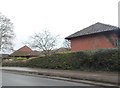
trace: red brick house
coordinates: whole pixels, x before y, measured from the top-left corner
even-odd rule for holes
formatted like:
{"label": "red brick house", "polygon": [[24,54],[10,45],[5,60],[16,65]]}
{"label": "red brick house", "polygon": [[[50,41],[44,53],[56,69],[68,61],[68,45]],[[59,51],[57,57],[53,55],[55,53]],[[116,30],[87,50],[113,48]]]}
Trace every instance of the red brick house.
{"label": "red brick house", "polygon": [[96,23],[75,33],[65,38],[66,39],[70,40],[71,42],[71,50],[74,51],[89,50],[99,49],[104,48],[115,48],[119,46],[120,44],[119,45],[120,38],[119,40],[120,35],[120,31],[118,27],[105,24],[101,23],[97,22],[99,23]]}
{"label": "red brick house", "polygon": [[9,55],[12,57],[24,57],[28,58],[32,57],[36,57],[42,54],[38,51],[33,51],[32,49],[25,45],[25,46],[22,47],[11,54]]}

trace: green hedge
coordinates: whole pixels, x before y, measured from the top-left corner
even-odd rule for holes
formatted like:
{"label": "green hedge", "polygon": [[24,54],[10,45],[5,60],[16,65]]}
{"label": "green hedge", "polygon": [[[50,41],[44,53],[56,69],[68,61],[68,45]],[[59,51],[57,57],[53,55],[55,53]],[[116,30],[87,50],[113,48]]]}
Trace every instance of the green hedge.
{"label": "green hedge", "polygon": [[15,67],[27,67],[28,66],[27,63],[28,65],[27,61],[22,61],[24,60],[20,61],[4,61],[2,64],[2,66],[6,66]]}
{"label": "green hedge", "polygon": [[30,60],[28,64],[30,67],[37,67],[44,68],[59,69],[79,69],[80,65],[79,62],[80,64],[80,58],[86,58],[87,55],[85,53],[81,52],[76,52],[78,53],[70,53],[58,54],[54,54],[49,56],[41,57],[34,59]]}
{"label": "green hedge", "polygon": [[118,62],[120,62],[120,49],[99,49],[101,50],[88,51],[84,51],[68,53],[63,53],[55,54],[47,56],[35,58],[30,60],[25,63],[21,64],[20,62],[20,65],[17,61],[17,63],[12,63],[4,64],[3,62],[3,66],[20,66],[35,67],[40,68],[57,69],[74,70],[81,70],[98,71],[120,71],[120,67]]}

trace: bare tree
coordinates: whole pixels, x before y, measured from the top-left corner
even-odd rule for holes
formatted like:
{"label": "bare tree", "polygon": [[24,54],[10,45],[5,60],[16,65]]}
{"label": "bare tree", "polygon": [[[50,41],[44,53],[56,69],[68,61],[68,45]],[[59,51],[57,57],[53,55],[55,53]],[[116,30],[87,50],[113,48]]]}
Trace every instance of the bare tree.
{"label": "bare tree", "polygon": [[13,42],[12,41],[15,35],[14,34],[13,29],[12,31],[13,27],[13,23],[11,23],[10,19],[9,19],[5,16],[0,13],[0,51],[6,51],[14,49],[13,48]]}
{"label": "bare tree", "polygon": [[70,49],[69,48],[71,47],[70,42],[69,40],[65,39],[63,42],[63,47]]}
{"label": "bare tree", "polygon": [[43,51],[43,54],[46,55],[50,54],[52,50],[56,48],[58,41],[57,41],[59,37],[59,35],[52,35],[48,30],[44,30],[40,33],[34,34],[31,38],[31,40],[29,44],[32,48],[35,48]]}

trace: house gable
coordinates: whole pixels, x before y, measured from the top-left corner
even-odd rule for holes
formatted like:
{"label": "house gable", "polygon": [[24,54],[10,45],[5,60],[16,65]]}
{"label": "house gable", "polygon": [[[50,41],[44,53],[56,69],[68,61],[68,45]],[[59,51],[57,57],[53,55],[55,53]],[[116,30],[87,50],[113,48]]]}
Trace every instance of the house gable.
{"label": "house gable", "polygon": [[21,48],[17,50],[10,55],[11,56],[19,57],[28,56],[29,53],[32,52],[32,49],[25,45],[26,46],[24,46]]}

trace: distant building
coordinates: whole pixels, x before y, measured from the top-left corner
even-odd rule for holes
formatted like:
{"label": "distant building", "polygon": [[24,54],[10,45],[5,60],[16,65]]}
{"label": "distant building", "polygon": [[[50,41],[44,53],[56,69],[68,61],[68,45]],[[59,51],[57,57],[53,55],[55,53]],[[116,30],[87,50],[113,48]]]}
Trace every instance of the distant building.
{"label": "distant building", "polygon": [[[11,54],[10,53],[10,57],[22,57],[29,58],[33,57],[44,56],[44,55],[43,51],[34,51],[29,47],[25,45],[26,46],[24,46],[19,49],[15,51]],[[61,48],[53,50],[50,52],[52,54],[57,53],[70,51],[70,49],[66,48]]]}
{"label": "distant building", "polygon": [[62,47],[55,50],[56,53],[62,53],[67,52],[72,50],[70,48],[66,48]]}
{"label": "distant building", "polygon": [[33,51],[32,49],[25,45],[26,46],[24,46],[21,48],[15,51],[11,54],[9,55],[12,57],[27,57],[25,58],[35,57],[39,56],[41,53],[37,51]]}
{"label": "distant building", "polygon": [[75,33],[65,38],[66,39],[70,40],[71,42],[71,50],[74,51],[89,50],[99,49],[104,48],[115,48],[119,46],[120,46],[120,29],[118,27],[105,24],[101,23],[97,22],[99,23],[96,23]]}
{"label": "distant building", "polygon": [[9,54],[0,54],[0,58],[5,59],[9,59]]}

